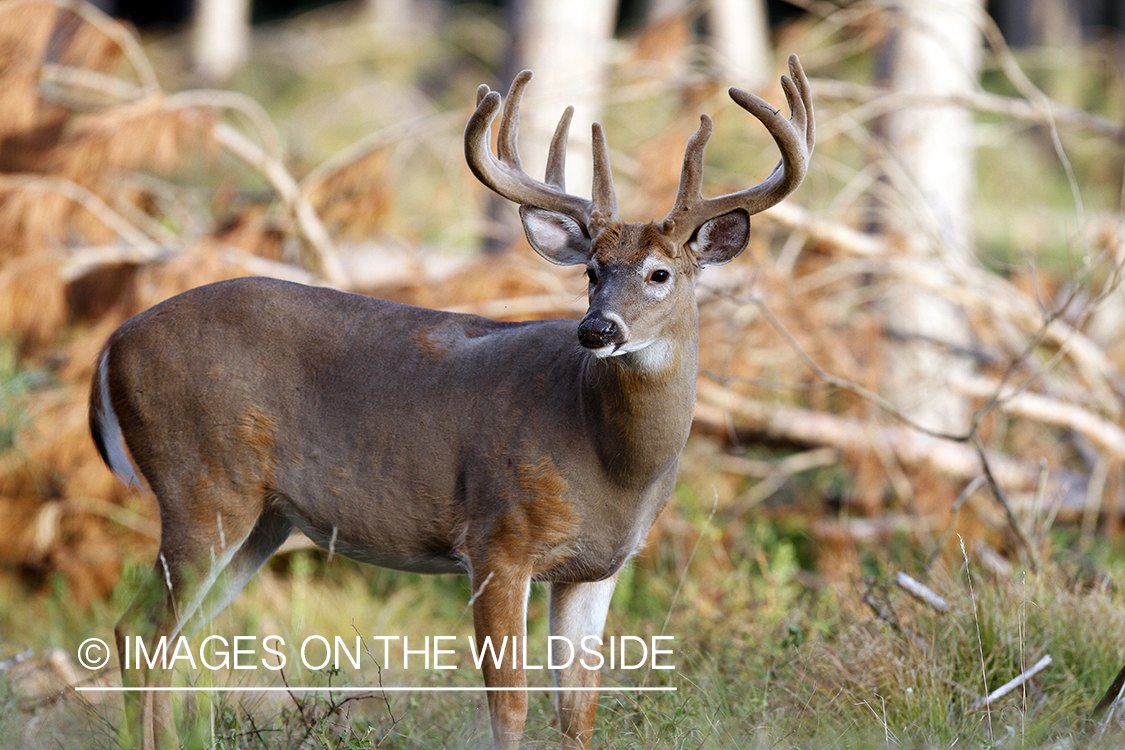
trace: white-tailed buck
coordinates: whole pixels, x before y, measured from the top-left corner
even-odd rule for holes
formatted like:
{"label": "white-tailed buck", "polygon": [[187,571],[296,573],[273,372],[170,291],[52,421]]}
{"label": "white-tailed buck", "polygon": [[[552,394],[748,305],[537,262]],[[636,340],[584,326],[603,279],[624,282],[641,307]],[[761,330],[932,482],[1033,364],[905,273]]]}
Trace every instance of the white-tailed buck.
{"label": "white-tailed buck", "polygon": [[[516,149],[520,99],[531,73],[516,77],[501,120],[496,158],[490,148],[490,126],[500,107],[500,96],[483,85],[465,132],[465,155],[474,174],[493,191],[518,204],[530,246],[552,263],[586,265],[590,307],[583,320],[508,323],[397,304],[343,292],[260,278],[217,283],[188,291],[130,319],[115,332],[100,355],[91,390],[90,425],[102,458],[123,481],[143,476],[159,500],[162,536],[154,570],[115,630],[121,657],[126,638],[192,635],[226,605],[296,526],[318,544],[360,561],[408,571],[467,574],[471,582],[476,639],[524,636],[530,581],[550,581],[550,631],[577,644],[586,636],[601,636],[617,573],[638,548],[673,490],[678,461],[692,422],[698,352],[696,281],[702,267],[729,262],[748,244],[751,215],[777,203],[803,180],[815,138],[810,87],[795,55],[782,81],[792,118],[749,93],[731,88],[731,98],[767,127],[781,151],[780,163],[760,185],[706,201],[700,196],[703,150],[713,128],[707,115],[686,147],[678,196],[668,216],[651,224],[619,222],[603,132],[593,124],[595,174],[591,201],[565,193],[563,179],[568,108],[551,143],[545,182],[524,173]],[[564,747],[585,747],[592,735],[600,675],[576,661],[553,675],[559,690],[557,708]],[[127,693],[127,720],[134,741],[147,748],[176,741],[165,692]],[[487,693],[494,741],[501,749],[518,747],[526,718],[527,693],[517,689]],[[488,688],[526,688],[524,670],[505,662],[482,670]],[[126,685],[158,685],[170,676],[133,665],[122,673]]]}

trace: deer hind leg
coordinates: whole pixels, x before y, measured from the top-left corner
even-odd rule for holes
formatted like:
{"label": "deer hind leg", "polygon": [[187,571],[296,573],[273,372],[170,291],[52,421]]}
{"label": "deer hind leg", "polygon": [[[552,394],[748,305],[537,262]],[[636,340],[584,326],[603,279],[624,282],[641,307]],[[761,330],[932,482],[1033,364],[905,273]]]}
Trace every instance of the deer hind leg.
{"label": "deer hind leg", "polygon": [[[249,514],[232,515],[204,532],[165,511],[166,503],[162,507],[162,544],[154,567],[114,629],[124,687],[156,687],[169,685],[170,677],[158,662],[151,666],[143,657],[138,660],[137,639],[143,644],[152,661],[163,637],[166,656],[170,656],[180,635],[190,637],[225,607],[266,559],[287,537],[293,526],[279,511],[265,510],[256,518]],[[142,691],[125,693],[126,717],[122,745],[147,750],[179,746],[167,692]],[[221,533],[211,533],[225,525]]]}
{"label": "deer hind leg", "polygon": [[600,670],[585,667],[581,659],[586,655],[586,665],[596,661],[582,649],[599,650],[606,618],[616,582],[616,576],[602,581],[590,583],[552,583],[549,612],[551,636],[561,636],[564,640],[551,639],[552,663],[565,664],[573,657],[568,666],[554,671],[556,688],[595,688],[591,690],[568,690],[556,692],[556,706],[563,738],[562,746],[568,750],[586,749],[592,737],[598,698],[597,688],[600,684]]}
{"label": "deer hind leg", "polygon": [[507,688],[502,691],[489,691],[487,695],[494,746],[499,750],[518,750],[525,725],[528,707],[527,686],[523,654],[526,632],[526,611],[530,585],[530,574],[497,569],[482,571],[475,568],[471,576],[474,626],[477,648],[487,653],[485,638],[490,638],[496,655],[503,645],[503,659],[493,659],[491,653],[482,660],[482,670],[486,688]]}

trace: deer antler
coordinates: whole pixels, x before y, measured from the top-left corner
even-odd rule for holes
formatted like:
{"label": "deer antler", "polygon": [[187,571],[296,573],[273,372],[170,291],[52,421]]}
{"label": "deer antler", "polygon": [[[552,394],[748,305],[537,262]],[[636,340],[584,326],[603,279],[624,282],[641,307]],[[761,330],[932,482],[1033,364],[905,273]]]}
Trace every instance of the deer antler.
{"label": "deer antler", "polygon": [[482,84],[477,90],[477,108],[469,120],[465,132],[465,155],[470,168],[479,180],[498,194],[518,204],[528,204],[565,214],[579,222],[593,236],[608,223],[617,220],[617,208],[605,138],[601,126],[595,122],[592,127],[594,171],[592,201],[566,193],[564,180],[566,143],[573,107],[568,107],[563,113],[550,144],[545,182],[538,181],[528,175],[521,166],[516,142],[519,122],[519,111],[523,93],[532,76],[531,71],[524,70],[513,80],[500,124],[497,147],[498,158],[491,152],[491,124],[500,108],[500,95]]}
{"label": "deer antler", "polygon": [[712,131],[712,121],[706,114],[702,115],[700,127],[687,144],[678,194],[674,206],[661,223],[661,230],[677,244],[687,241],[695,229],[710,219],[739,208],[755,214],[775,205],[796,188],[804,178],[815,141],[815,128],[810,86],[796,55],[789,55],[788,63],[791,76],[782,76],[781,80],[791,113],[791,119],[785,120],[780,111],[762,99],[741,89],[731,87],[729,92],[732,99],[760,121],[769,130],[781,152],[781,159],[767,178],[756,186],[742,191],[704,200],[701,195],[703,151]]}

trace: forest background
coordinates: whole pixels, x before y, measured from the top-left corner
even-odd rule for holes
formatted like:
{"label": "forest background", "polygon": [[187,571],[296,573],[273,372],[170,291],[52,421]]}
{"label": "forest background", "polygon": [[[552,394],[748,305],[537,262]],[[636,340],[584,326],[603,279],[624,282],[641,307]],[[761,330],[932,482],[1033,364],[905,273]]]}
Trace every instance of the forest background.
{"label": "forest background", "polygon": [[[135,30],[86,3],[5,0],[0,6],[0,747],[115,746],[117,698],[74,688],[115,684],[114,668],[83,669],[77,647],[88,637],[107,638],[157,548],[156,504],[147,492],[128,491],[102,465],[87,434],[85,401],[95,353],[124,318],[195,285],[251,273],[329,285],[389,299],[510,319],[576,317],[584,311],[582,271],[548,266],[525,245],[512,207],[494,203],[463,165],[461,134],[480,82],[503,90],[516,67],[534,68],[521,147],[532,166],[563,106],[578,103],[567,183],[581,186],[591,118],[605,124],[624,218],[663,217],[675,195],[683,146],[706,110],[717,125],[706,159],[705,195],[744,188],[767,174],[777,156],[765,133],[725,97],[727,85],[743,86],[780,105],[784,56],[798,53],[812,81],[819,136],[808,179],[787,201],[756,218],[749,252],[700,281],[701,365],[695,423],[673,499],[617,588],[607,633],[675,636],[676,670],[606,670],[605,686],[675,686],[676,692],[604,694],[594,745],[620,747],[1079,746],[1113,741],[1122,663],[1125,489],[1125,292],[1120,283],[1125,250],[1125,48],[1118,33],[1086,25],[1067,3],[1032,2],[1015,49],[997,24],[1011,4],[882,2],[794,3],[771,27],[758,3],[522,4],[519,14],[489,6],[383,2],[336,4],[250,26],[219,21],[210,44],[205,27]],[[183,701],[180,736],[204,747],[487,747],[490,733],[481,694],[365,693],[202,694]],[[467,634],[467,584],[357,566],[294,539],[211,627],[219,635]],[[372,656],[357,670],[208,675],[216,684],[354,686],[477,684],[473,671],[391,673]],[[532,700],[530,746],[556,742],[548,699]],[[545,639],[545,590],[533,589],[528,633]]]}

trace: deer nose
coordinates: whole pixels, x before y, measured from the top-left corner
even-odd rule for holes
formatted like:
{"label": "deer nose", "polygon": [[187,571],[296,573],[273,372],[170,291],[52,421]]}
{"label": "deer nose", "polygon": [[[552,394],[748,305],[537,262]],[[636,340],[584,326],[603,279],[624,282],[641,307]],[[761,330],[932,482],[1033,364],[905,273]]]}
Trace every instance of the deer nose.
{"label": "deer nose", "polygon": [[578,336],[580,344],[587,349],[599,349],[608,345],[621,343],[621,330],[616,322],[591,311],[581,322],[578,327]]}

